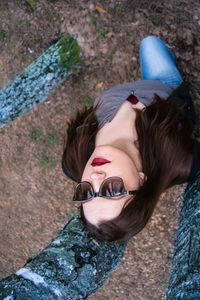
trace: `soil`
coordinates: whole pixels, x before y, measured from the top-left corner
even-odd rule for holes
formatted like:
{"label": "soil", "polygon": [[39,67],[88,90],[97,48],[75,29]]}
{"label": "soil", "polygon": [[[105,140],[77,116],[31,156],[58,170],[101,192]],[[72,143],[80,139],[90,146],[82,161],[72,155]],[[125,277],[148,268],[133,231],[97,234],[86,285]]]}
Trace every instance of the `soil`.
{"label": "soil", "polygon": [[[0,278],[4,277],[21,268],[28,258],[36,254],[47,245],[76,209],[71,202],[73,183],[63,175],[61,168],[61,157],[63,149],[63,140],[67,122],[78,108],[93,100],[105,88],[121,83],[140,78],[138,54],[139,44],[143,37],[151,34],[159,36],[172,46],[184,78],[191,83],[191,90],[198,114],[200,105],[199,69],[200,65],[199,56],[200,8],[197,1],[184,0],[152,1],[103,0],[95,1],[44,0],[32,1],[32,7],[26,0],[0,0],[0,87],[4,86],[19,74],[44,51],[65,33],[70,33],[80,44],[85,65],[79,73],[70,77],[44,102],[0,130],[0,234],[1,238],[0,249]],[[129,242],[124,259],[103,287],[89,299],[138,300],[158,300],[163,299],[170,271],[173,246],[184,185],[169,190],[162,197],[151,220],[144,230]]]}

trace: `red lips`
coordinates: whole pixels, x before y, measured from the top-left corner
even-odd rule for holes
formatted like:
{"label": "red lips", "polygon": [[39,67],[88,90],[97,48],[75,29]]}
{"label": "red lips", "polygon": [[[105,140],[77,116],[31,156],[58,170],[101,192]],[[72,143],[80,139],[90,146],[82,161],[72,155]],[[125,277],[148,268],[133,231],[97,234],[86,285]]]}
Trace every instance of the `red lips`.
{"label": "red lips", "polygon": [[94,167],[95,166],[100,166],[107,163],[108,163],[112,162],[108,160],[103,158],[96,158],[92,161],[91,165]]}

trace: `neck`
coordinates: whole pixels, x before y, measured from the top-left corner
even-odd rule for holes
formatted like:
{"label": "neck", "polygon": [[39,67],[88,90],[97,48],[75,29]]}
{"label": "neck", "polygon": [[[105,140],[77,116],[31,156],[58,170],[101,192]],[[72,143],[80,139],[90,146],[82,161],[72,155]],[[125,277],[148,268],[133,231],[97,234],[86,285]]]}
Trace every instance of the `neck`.
{"label": "neck", "polygon": [[110,145],[115,147],[127,153],[131,158],[134,162],[139,173],[142,171],[142,164],[140,154],[138,149],[135,144],[137,140],[137,132],[135,128],[136,113],[133,109],[126,105],[114,118],[111,122],[105,124],[98,132],[96,138],[96,146]]}

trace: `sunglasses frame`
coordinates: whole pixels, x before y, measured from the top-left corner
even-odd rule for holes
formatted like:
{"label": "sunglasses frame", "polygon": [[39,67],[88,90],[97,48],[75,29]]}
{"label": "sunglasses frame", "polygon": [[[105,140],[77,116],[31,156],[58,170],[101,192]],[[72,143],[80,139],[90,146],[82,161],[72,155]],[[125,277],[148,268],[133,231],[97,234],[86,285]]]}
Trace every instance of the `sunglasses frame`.
{"label": "sunglasses frame", "polygon": [[[75,188],[73,199],[74,202],[76,202],[80,203],[90,201],[94,198],[96,197],[100,197],[108,199],[113,199],[118,196],[115,196],[106,197],[103,195],[102,195],[101,191],[104,184],[111,179],[120,179],[120,180],[123,184],[124,191],[123,193],[119,195],[120,198],[121,199],[120,195],[121,196],[128,195],[136,195],[137,193],[137,191],[135,190],[125,190],[124,182],[122,178],[121,177],[113,176],[114,177],[109,177],[104,180],[101,184],[98,192],[95,192],[93,187],[91,183],[87,181],[83,181],[77,184]],[[75,194],[78,187],[78,186],[82,184],[82,183],[86,183],[90,185],[91,188],[93,193],[92,197],[86,200],[76,200]],[[115,199],[118,200],[119,198]]]}

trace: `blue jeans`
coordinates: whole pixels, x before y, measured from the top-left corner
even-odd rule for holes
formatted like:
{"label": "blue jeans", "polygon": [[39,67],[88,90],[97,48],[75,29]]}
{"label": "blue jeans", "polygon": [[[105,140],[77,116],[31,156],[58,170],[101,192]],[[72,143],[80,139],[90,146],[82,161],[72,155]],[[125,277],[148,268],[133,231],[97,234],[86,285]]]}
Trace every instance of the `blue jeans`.
{"label": "blue jeans", "polygon": [[142,74],[142,80],[158,80],[166,84],[174,86],[179,86],[183,81],[183,80],[179,71],[177,68],[174,54],[170,50],[168,46],[158,37],[154,36],[148,36],[141,41],[140,48],[140,62]]}

